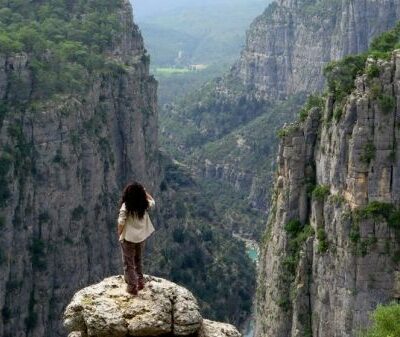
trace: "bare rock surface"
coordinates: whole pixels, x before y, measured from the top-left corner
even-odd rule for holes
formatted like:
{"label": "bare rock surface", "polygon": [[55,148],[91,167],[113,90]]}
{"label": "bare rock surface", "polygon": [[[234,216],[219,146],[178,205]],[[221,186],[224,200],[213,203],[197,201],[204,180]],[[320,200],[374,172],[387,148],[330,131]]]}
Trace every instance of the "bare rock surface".
{"label": "bare rock surface", "polygon": [[247,34],[246,46],[232,71],[233,76],[239,78],[242,83],[255,89],[258,96],[266,99],[283,98],[295,93],[319,91],[323,89],[324,82],[323,69],[328,62],[339,59],[350,54],[355,54],[365,51],[373,38],[383,32],[393,28],[400,16],[400,0],[394,0],[379,1],[373,0],[356,0],[352,1],[344,0],[327,1],[311,0],[280,0],[271,4],[264,13],[254,20]]}
{"label": "bare rock surface", "polygon": [[[400,208],[400,152],[399,141],[400,71],[400,50],[396,50],[388,60],[367,60],[367,67],[376,67],[380,72],[372,79],[365,75],[359,76],[355,82],[355,88],[345,101],[341,115],[334,118],[336,106],[333,94],[327,97],[324,109],[315,108],[310,110],[305,121],[286,126],[280,147],[273,205],[262,249],[257,292],[256,337],[299,337],[303,336],[342,337],[357,336],[361,328],[368,326],[371,312],[380,304],[400,300],[400,234],[398,220],[388,221],[391,206],[398,212]],[[292,224],[299,224],[300,231],[296,234],[290,233]],[[383,109],[382,97],[392,104]],[[378,214],[370,214],[373,207],[378,209]],[[379,89],[379,96],[373,93]]]}
{"label": "bare rock surface", "polygon": [[201,332],[200,337],[237,337],[241,336],[239,332],[238,332],[236,328],[229,324],[221,323],[208,320],[203,320],[203,323]]}
{"label": "bare rock surface", "polygon": [[139,292],[138,296],[133,296],[126,292],[126,286],[123,276],[115,276],[106,279],[99,283],[83,289],[76,293],[64,312],[64,325],[70,333],[68,337],[107,337],[142,336],[188,336],[211,337],[239,337],[240,333],[232,325],[204,320],[200,313],[196,298],[185,288],[163,279],[150,276],[146,276],[146,285],[144,290]]}

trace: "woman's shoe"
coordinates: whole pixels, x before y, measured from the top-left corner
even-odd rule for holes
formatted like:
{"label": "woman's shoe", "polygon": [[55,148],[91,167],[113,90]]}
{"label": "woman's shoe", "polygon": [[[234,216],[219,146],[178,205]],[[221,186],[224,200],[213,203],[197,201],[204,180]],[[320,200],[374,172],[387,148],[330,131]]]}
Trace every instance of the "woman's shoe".
{"label": "woman's shoe", "polygon": [[137,287],[139,291],[144,289],[145,285],[145,280],[142,278],[138,280],[138,287]]}
{"label": "woman's shoe", "polygon": [[127,288],[127,292],[132,295],[134,296],[138,295],[138,289],[137,287],[128,285]]}

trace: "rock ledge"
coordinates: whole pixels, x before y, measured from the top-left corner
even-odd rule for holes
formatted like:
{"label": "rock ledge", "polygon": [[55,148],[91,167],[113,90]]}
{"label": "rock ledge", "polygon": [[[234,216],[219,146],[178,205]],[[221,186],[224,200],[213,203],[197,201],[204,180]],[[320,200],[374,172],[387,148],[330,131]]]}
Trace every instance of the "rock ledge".
{"label": "rock ledge", "polygon": [[150,276],[146,276],[146,287],[135,298],[126,292],[126,285],[122,276],[115,276],[106,279],[99,283],[83,289],[76,293],[64,312],[64,325],[70,333],[68,337],[123,337],[134,336],[153,337],[157,336],[230,337],[240,337],[238,330],[232,325],[202,319],[196,299],[187,289],[163,279]]}

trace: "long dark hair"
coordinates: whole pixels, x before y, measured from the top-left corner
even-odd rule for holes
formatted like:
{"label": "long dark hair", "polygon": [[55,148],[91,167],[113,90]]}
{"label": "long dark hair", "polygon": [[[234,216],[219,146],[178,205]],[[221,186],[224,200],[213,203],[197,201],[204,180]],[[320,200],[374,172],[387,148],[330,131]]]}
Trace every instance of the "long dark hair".
{"label": "long dark hair", "polygon": [[137,216],[141,220],[144,216],[146,211],[149,207],[149,202],[147,198],[147,194],[145,189],[140,183],[134,182],[125,187],[121,198],[120,207],[124,202],[128,213],[133,216]]}

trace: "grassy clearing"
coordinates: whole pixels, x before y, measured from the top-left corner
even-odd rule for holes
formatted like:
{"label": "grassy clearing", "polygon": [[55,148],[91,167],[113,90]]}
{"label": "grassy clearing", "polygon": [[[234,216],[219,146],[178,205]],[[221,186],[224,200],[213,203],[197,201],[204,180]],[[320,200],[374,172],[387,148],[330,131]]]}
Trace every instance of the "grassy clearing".
{"label": "grassy clearing", "polygon": [[186,68],[179,68],[167,67],[164,67],[160,68],[156,68],[154,71],[155,75],[169,76],[177,74],[187,74],[185,73],[196,72]]}

